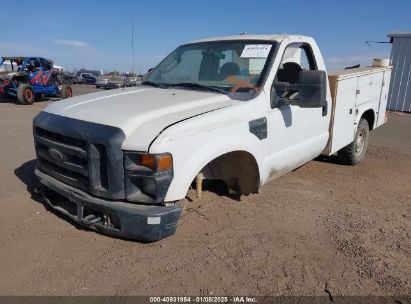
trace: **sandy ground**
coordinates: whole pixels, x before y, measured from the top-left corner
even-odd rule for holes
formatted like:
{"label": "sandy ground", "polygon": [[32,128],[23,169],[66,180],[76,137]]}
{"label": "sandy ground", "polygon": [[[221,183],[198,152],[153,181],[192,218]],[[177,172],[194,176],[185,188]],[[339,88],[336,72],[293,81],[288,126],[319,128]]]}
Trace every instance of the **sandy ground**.
{"label": "sandy ground", "polygon": [[[260,194],[246,197],[240,202],[227,198],[221,186],[211,185],[200,200],[188,201],[176,235],[155,243],[145,244],[107,237],[81,228],[48,210],[30,194],[37,183],[33,173],[35,155],[31,130],[32,118],[51,101],[38,102],[32,106],[18,106],[7,100],[0,100],[0,295],[239,295],[369,295],[411,295],[411,116],[389,115],[389,123],[372,133],[371,145],[364,162],[354,167],[338,165],[334,158],[320,158],[266,185]],[[74,93],[79,94],[92,91],[91,87],[75,86]]]}

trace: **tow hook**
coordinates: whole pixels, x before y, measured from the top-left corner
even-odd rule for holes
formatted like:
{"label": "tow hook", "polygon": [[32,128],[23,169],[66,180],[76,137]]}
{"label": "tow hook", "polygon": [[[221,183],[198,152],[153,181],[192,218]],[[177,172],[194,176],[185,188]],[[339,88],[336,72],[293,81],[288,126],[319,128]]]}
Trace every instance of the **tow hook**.
{"label": "tow hook", "polygon": [[93,225],[98,223],[102,223],[102,221],[101,217],[96,217],[95,215],[91,214],[82,219],[82,221],[84,224],[88,226]]}

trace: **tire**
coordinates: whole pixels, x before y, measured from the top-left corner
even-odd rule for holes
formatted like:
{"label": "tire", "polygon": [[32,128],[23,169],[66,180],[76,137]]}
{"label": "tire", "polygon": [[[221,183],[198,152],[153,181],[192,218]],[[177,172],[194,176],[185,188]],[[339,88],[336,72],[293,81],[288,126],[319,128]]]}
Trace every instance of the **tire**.
{"label": "tire", "polygon": [[72,97],[73,95],[72,89],[71,86],[67,85],[62,85],[60,90],[60,94],[61,98],[65,99],[68,98]]}
{"label": "tire", "polygon": [[366,151],[368,147],[369,137],[370,132],[368,122],[363,118],[361,118],[358,126],[354,141],[347,146],[343,148],[337,152],[337,156],[340,162],[344,164],[351,165],[355,165],[359,163],[364,159]]}
{"label": "tire", "polygon": [[17,91],[17,98],[19,103],[25,105],[29,105],[33,104],[35,99],[35,95],[32,88],[29,84],[20,84]]}

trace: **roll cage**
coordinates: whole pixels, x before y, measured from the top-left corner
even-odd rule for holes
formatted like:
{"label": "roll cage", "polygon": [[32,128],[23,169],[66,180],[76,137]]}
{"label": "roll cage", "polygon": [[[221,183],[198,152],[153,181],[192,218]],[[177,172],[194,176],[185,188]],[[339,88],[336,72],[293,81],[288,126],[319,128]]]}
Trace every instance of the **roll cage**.
{"label": "roll cage", "polygon": [[49,59],[46,59],[42,57],[1,57],[0,61],[0,65],[1,65],[6,61],[10,61],[11,66],[11,70],[14,71],[15,66],[12,64],[16,62],[17,68],[16,72],[17,71],[21,71],[26,70],[33,66],[37,68],[39,68],[44,71],[51,70],[53,67],[53,61]]}

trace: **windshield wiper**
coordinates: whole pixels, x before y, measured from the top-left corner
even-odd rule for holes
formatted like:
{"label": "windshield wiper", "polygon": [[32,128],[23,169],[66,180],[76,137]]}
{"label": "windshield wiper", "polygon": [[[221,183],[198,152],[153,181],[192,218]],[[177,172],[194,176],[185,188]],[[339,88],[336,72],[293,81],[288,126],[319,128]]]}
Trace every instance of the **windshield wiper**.
{"label": "windshield wiper", "polygon": [[165,89],[169,86],[163,85],[165,84],[149,81],[144,81],[143,80],[142,85],[149,85],[155,87],[157,87]]}
{"label": "windshield wiper", "polygon": [[226,91],[222,89],[219,89],[214,87],[202,85],[197,83],[192,83],[188,82],[186,83],[182,83],[172,84],[169,86],[177,86],[184,87],[188,88],[197,89],[215,92],[223,94],[226,94]]}

